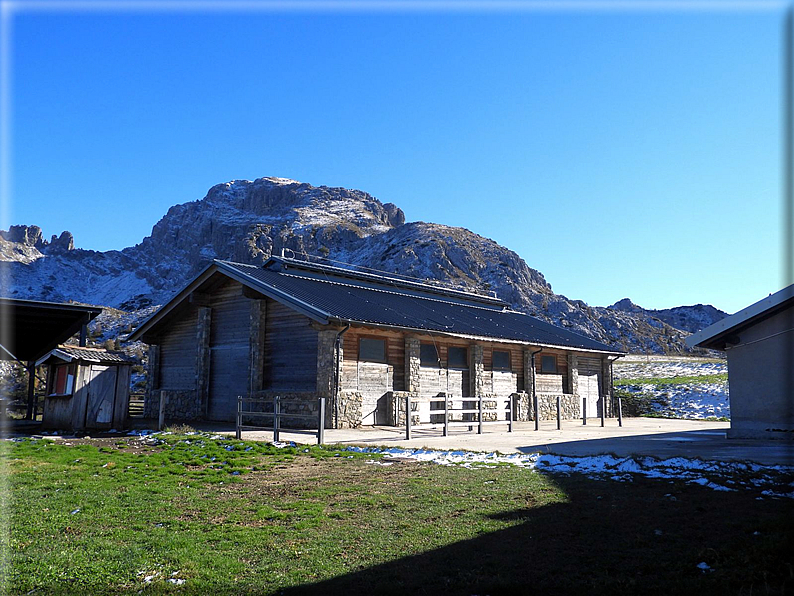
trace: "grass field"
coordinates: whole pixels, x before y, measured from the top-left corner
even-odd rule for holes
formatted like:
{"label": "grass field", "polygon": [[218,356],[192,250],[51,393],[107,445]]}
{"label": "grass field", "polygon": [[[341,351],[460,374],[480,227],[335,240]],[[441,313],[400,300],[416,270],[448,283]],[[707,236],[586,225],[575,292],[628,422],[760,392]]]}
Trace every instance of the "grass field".
{"label": "grass field", "polygon": [[406,462],[387,462],[375,456],[321,448],[277,448],[269,445],[197,436],[167,436],[161,438],[93,440],[3,442],[4,469],[11,487],[9,569],[5,586],[10,594],[172,593],[177,594],[511,594],[515,593],[664,594],[784,594],[794,590],[792,499],[769,499],[756,490],[721,492],[685,482],[634,477],[630,482],[592,480],[577,474],[553,477],[508,465],[471,469]]}

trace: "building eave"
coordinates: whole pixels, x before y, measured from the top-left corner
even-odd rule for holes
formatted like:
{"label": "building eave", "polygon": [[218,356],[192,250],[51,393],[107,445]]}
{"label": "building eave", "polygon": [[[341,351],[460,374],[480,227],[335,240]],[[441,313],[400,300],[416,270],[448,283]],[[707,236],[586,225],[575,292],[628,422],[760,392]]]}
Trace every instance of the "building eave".
{"label": "building eave", "polygon": [[691,348],[697,347],[712,349],[724,350],[728,343],[727,339],[739,331],[784,309],[794,305],[794,284],[793,284],[741,310],[686,338],[685,343]]}
{"label": "building eave", "polygon": [[531,347],[537,347],[574,352],[580,352],[604,354],[619,357],[626,356],[625,352],[606,350],[600,350],[584,347],[538,342],[530,342],[522,340],[451,332],[447,331],[439,331],[415,327],[397,326],[350,319],[332,318],[330,322],[371,328],[407,332],[432,336],[457,338],[483,342],[502,343]]}
{"label": "building eave", "polygon": [[289,307],[322,324],[327,324],[330,317],[329,313],[316,308],[290,295],[241,272],[220,260],[215,260],[202,271],[197,277],[146,320],[129,336],[128,341],[143,341],[147,343],[144,337],[152,330],[171,312],[214,275],[219,272],[249,288]]}

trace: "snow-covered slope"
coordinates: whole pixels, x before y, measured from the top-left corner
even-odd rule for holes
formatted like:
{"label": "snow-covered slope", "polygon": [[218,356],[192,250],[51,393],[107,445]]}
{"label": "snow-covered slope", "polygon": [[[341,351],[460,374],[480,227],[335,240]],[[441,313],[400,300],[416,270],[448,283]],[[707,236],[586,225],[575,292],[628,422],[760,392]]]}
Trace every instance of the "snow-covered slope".
{"label": "snow-covered slope", "polygon": [[258,265],[284,248],[298,254],[320,256],[401,274],[489,289],[514,307],[548,321],[633,352],[684,353],[683,338],[689,333],[670,325],[648,311],[634,312],[613,308],[599,308],[555,294],[541,273],[529,267],[518,254],[466,229],[421,222],[405,223],[405,215],[396,205],[381,202],[363,191],[312,185],[282,178],[261,178],[254,181],[239,180],[213,186],[203,199],[173,206],[141,243],[120,251],[99,252],[74,248],[72,236],[67,231],[47,243],[36,226],[14,226],[7,232],[0,232],[0,282],[6,296],[62,301],[72,300],[133,310],[163,303],[215,257]]}

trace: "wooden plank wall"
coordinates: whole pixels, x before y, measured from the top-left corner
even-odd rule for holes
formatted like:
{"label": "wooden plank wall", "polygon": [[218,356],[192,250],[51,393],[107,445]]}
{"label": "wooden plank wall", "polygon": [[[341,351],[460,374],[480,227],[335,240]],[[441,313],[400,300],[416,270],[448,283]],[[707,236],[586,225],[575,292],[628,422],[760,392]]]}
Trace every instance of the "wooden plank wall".
{"label": "wooden plank wall", "polygon": [[248,395],[250,387],[249,377],[250,355],[249,346],[250,330],[250,300],[242,295],[242,285],[237,282],[230,281],[212,291],[211,302],[210,362],[208,418],[212,420],[233,420],[236,414],[237,395]]}
{"label": "wooden plank wall", "polygon": [[195,307],[186,307],[186,311],[169,325],[160,340],[160,371],[159,388],[173,390],[193,390],[196,386],[196,368],[197,342],[196,333],[197,317]]}
{"label": "wooden plank wall", "polygon": [[288,391],[317,391],[317,355],[318,333],[311,325],[310,319],[268,298],[267,305],[263,384],[265,390]]}
{"label": "wooden plank wall", "polygon": [[[388,332],[359,328],[351,328],[343,336],[343,352],[342,375],[340,382],[340,389],[344,391],[378,392],[382,394],[387,391],[403,391],[405,386],[405,370],[404,337],[396,332]],[[359,340],[363,337],[386,340],[387,363],[366,362],[358,363]]]}
{"label": "wooden plank wall", "polygon": [[[523,361],[522,348],[511,344],[498,344],[492,343],[484,345],[484,352],[483,356],[485,372],[484,392],[496,394],[500,396],[506,396],[523,389]],[[493,370],[493,350],[510,352],[511,370]]]}
{"label": "wooden plank wall", "polygon": [[[343,355],[340,390],[345,391],[356,391],[362,393],[362,425],[385,423],[387,414],[384,394],[393,390],[402,391],[405,386],[405,375],[404,336],[396,332],[380,331],[363,328],[351,328],[343,336]],[[382,339],[386,341],[386,362],[359,361],[359,340],[363,338]]]}
{"label": "wooden plank wall", "polygon": [[449,347],[462,347],[470,349],[471,342],[446,338],[434,338],[430,336],[420,337],[421,344],[435,344],[441,363],[441,368],[429,366],[420,366],[420,394],[425,395],[434,395],[443,392],[456,396],[468,397],[470,393],[470,369],[448,368],[448,357]]}
{"label": "wooden plank wall", "polygon": [[[540,354],[535,355],[536,380],[536,387],[537,393],[563,393],[565,390],[565,379],[567,378],[568,366],[566,353],[561,351],[545,349]],[[542,356],[548,356],[553,354],[556,358],[557,374],[542,373]]]}

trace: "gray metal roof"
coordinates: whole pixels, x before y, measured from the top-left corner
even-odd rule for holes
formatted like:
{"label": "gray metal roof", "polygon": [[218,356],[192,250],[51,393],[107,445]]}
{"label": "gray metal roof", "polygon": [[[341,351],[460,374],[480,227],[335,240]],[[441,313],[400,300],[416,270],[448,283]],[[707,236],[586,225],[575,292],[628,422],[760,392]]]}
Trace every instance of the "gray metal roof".
{"label": "gray metal roof", "polygon": [[122,353],[110,352],[103,349],[63,345],[54,349],[37,361],[37,365],[49,362],[53,360],[58,360],[66,362],[79,361],[85,361],[97,363],[120,364],[133,364],[134,360]]}
{"label": "gray metal roof", "polygon": [[794,283],[735,313],[688,337],[685,341],[689,347],[699,347],[713,349],[724,350],[728,343],[729,336],[785,309],[791,307],[794,303]]}
{"label": "gray metal roof", "polygon": [[263,267],[223,261],[215,261],[220,270],[260,292],[284,303],[323,323],[335,321],[491,339],[613,353],[622,353],[600,342],[509,309],[505,303],[495,298],[432,286],[385,275],[374,275],[282,258],[271,258]]}

